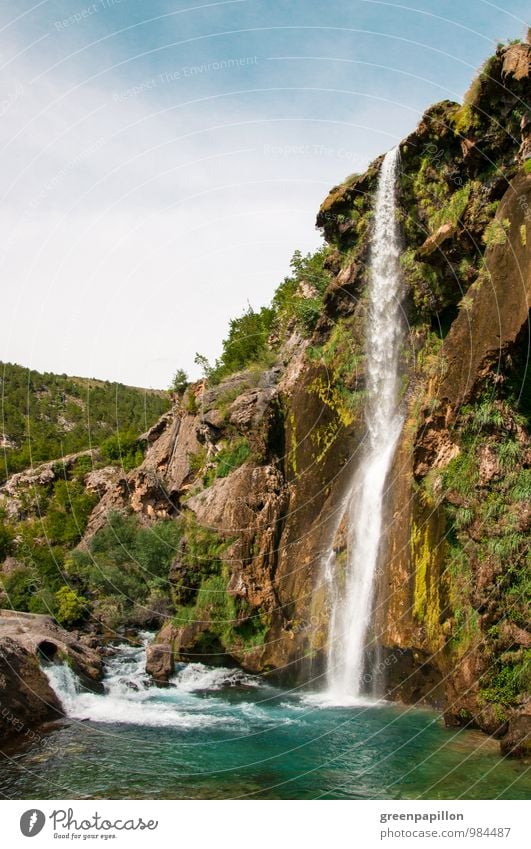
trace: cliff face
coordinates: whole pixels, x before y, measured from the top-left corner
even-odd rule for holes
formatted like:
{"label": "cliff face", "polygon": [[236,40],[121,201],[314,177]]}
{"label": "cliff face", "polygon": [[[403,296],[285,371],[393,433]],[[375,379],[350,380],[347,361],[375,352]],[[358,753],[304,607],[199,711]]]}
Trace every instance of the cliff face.
{"label": "cliff face", "polygon": [[[388,697],[443,705],[449,723],[472,723],[503,738],[504,751],[522,752],[529,718],[526,700],[529,636],[526,627],[526,535],[529,529],[529,387],[527,373],[529,288],[531,280],[529,238],[531,176],[524,165],[529,155],[529,120],[522,104],[529,92],[529,45],[515,45],[497,52],[473,86],[463,106],[445,101],[428,110],[416,131],[401,146],[400,206],[404,231],[403,269],[409,330],[404,362],[404,402],[408,412],[388,487],[386,549],[379,577],[375,631],[387,660],[385,685]],[[282,350],[274,386],[245,392],[229,406],[228,421],[242,433],[260,434],[263,455],[259,466],[248,463],[185,502],[200,521],[235,539],[225,557],[227,589],[243,625],[257,619],[265,625],[260,646],[204,640],[212,624],[167,625],[159,635],[179,656],[192,657],[217,651],[228,653],[249,668],[314,679],[321,674],[329,614],[320,581],[322,556],[331,544],[340,554],[345,545],[339,506],[352,471],[362,430],[365,293],[372,201],[380,160],[366,172],[331,191],[317,217],[331,248],[326,260],[331,276],[316,329],[309,341],[293,337]],[[203,408],[192,423],[183,416],[183,434],[200,433],[212,452],[224,432],[219,409],[219,393],[198,395]],[[245,427],[232,411],[246,408]],[[181,458],[187,449],[173,446]],[[260,412],[250,417],[248,406]]]}
{"label": "cliff face", "polygon": [[[461,105],[445,101],[427,110],[415,132],[401,144],[400,213],[404,236],[403,269],[408,334],[403,359],[403,397],[406,419],[387,487],[385,544],[378,579],[374,632],[386,663],[382,684],[390,698],[442,704],[449,723],[471,723],[500,736],[506,752],[523,753],[529,718],[525,700],[529,635],[526,629],[526,535],[529,530],[529,386],[528,382],[531,188],[531,121],[524,105],[529,98],[530,44],[518,44],[497,50]],[[90,516],[80,550],[97,557],[97,542],[112,513],[133,513],[141,527],[168,519],[179,528],[164,593],[172,602],[157,618],[163,624],[147,662],[155,678],[167,679],[176,659],[230,662],[286,679],[318,681],[323,670],[329,613],[321,574],[323,555],[333,546],[340,564],[346,536],[341,504],[358,459],[363,430],[366,293],[373,198],[381,159],[331,191],[316,219],[327,240],[320,295],[312,278],[298,280],[298,316],[290,316],[270,340],[268,365],[255,365],[220,381],[194,384],[141,440],[148,445],[143,463],[130,473],[103,469],[87,474],[83,484],[100,499]]]}

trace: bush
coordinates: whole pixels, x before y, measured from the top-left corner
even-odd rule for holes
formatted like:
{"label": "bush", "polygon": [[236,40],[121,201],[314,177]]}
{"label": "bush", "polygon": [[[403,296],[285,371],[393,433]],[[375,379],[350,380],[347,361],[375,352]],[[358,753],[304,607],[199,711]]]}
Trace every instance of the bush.
{"label": "bush", "polygon": [[[204,355],[196,354],[195,362],[202,368],[205,378],[212,384],[218,383],[228,375],[257,363],[267,366],[271,365],[273,344],[269,341],[272,335],[280,338],[288,322],[294,318],[306,336],[314,329],[322,309],[323,296],[331,277],[324,264],[329,250],[324,246],[313,254],[302,255],[300,251],[295,252],[290,262],[292,273],[279,285],[269,306],[256,311],[250,305],[240,318],[230,319],[228,337],[224,340],[221,356],[212,366]],[[308,288],[315,293],[309,295]]]}
{"label": "bush", "polygon": [[205,485],[209,486],[217,477],[226,477],[235,469],[244,463],[248,458],[250,454],[250,447],[248,441],[243,437],[235,440],[227,446],[221,449],[215,456],[213,460],[213,467],[209,469],[204,479]]}
{"label": "bush", "polygon": [[15,610],[28,610],[28,606],[32,597],[36,592],[38,587],[34,571],[29,567],[24,566],[0,577],[0,582],[3,590],[6,596],[9,607]]}
{"label": "bush", "polygon": [[[295,251],[290,263],[292,274],[284,279],[277,289],[272,300],[272,305],[275,315],[275,328],[280,334],[290,319],[294,317],[306,336],[314,329],[322,310],[323,295],[331,279],[330,275],[325,266],[325,261],[328,254],[327,248],[323,247],[312,254],[302,255],[300,251]],[[311,296],[303,292],[304,285],[314,290],[316,295]]]}
{"label": "bush", "polygon": [[0,516],[0,562],[4,561],[7,556],[11,553],[14,536],[14,533],[10,526],[6,524],[1,515]]}
{"label": "bush", "polygon": [[521,663],[513,665],[511,664],[503,665],[499,662],[499,669],[493,674],[486,677],[485,685],[480,692],[481,698],[485,702],[501,704],[505,706],[511,706],[518,702],[520,694],[524,692],[528,683],[531,652],[527,652]]}
{"label": "bush", "polygon": [[223,350],[221,356],[216,362],[214,366],[210,366],[207,359],[200,354],[196,355],[196,363],[201,366],[207,379],[213,384],[218,383],[226,376],[242,369],[261,358],[265,354],[274,316],[274,310],[269,307],[263,307],[257,312],[250,305],[240,318],[230,319],[228,336],[222,343]]}
{"label": "bush", "polygon": [[182,534],[182,523],[171,520],[162,520],[146,528],[140,527],[136,517],[112,512],[106,525],[95,534],[90,543],[89,551],[72,551],[65,565],[69,580],[85,592],[91,591],[99,606],[107,598],[116,615],[126,618],[134,605],[143,603],[158,590],[168,587],[169,569],[179,547]]}
{"label": "bush", "polygon": [[97,502],[97,497],[87,492],[79,481],[57,480],[54,485],[53,495],[47,507],[46,515],[43,522],[44,529],[48,542],[53,545],[74,545],[81,539],[91,512]]}
{"label": "bush", "polygon": [[86,615],[88,607],[88,603],[86,599],[79,595],[68,586],[63,586],[57,591],[55,595],[57,606],[55,617],[59,624],[66,626],[72,625],[79,621]]}
{"label": "bush", "polygon": [[142,463],[144,456],[144,450],[136,435],[130,431],[121,431],[109,437],[102,442],[101,447],[101,453],[105,462],[111,465],[119,465],[126,472],[131,470]]}

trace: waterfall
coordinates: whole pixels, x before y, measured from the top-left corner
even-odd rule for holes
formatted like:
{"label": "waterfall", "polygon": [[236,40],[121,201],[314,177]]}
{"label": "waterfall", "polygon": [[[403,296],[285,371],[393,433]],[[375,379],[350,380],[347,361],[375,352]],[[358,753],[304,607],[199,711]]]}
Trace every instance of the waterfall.
{"label": "waterfall", "polygon": [[373,237],[370,256],[369,302],[366,339],[366,376],[367,398],[365,411],[366,433],[361,460],[355,471],[348,495],[345,512],[348,523],[346,564],[344,574],[333,551],[326,555],[324,572],[329,588],[330,613],[328,645],[327,684],[329,697],[335,701],[344,702],[360,696],[372,677],[364,678],[365,651],[372,618],[374,589],[382,536],[384,488],[403,421],[399,406],[399,352],[404,333],[401,311],[400,244],[399,227],[396,218],[396,179],[400,151],[396,148],[387,153],[382,163],[375,200]]}

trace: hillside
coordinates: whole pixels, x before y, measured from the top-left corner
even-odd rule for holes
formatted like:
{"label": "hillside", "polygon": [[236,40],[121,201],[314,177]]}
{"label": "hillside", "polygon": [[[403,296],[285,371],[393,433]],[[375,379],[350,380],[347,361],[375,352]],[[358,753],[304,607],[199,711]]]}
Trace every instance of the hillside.
{"label": "hillside", "polygon": [[34,464],[58,458],[64,455],[100,446],[103,440],[119,431],[129,431],[137,435],[148,429],[170,405],[167,392],[129,387],[119,383],[38,372],[13,364],[0,362],[1,412],[1,427],[0,444],[3,449],[3,461],[0,479]]}

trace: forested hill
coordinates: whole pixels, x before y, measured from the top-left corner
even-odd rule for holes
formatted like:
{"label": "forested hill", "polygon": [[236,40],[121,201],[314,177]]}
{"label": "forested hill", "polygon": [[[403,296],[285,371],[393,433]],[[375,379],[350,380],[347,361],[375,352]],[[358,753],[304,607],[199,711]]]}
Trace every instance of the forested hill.
{"label": "forested hill", "polygon": [[151,426],[169,406],[168,392],[130,387],[120,383],[37,372],[16,364],[0,363],[0,411],[1,415],[0,444],[3,450],[0,479],[38,462],[50,460],[91,447],[99,447],[104,440],[118,432],[137,436]]}

